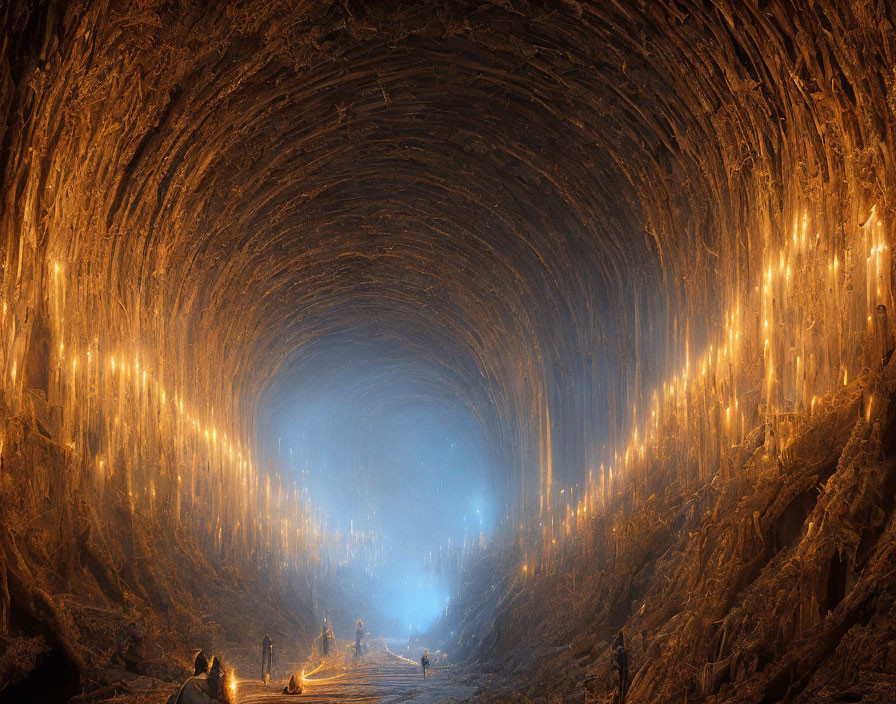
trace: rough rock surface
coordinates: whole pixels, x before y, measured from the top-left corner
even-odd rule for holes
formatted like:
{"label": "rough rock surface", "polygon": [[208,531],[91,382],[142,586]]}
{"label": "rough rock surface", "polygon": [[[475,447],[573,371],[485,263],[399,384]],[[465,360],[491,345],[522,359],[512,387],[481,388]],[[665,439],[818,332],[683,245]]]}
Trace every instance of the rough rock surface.
{"label": "rough rock surface", "polygon": [[[572,485],[627,432],[633,409],[718,328],[726,305],[750,287],[802,218],[819,258],[853,269],[869,255],[854,246],[873,209],[892,232],[894,204],[896,5],[886,0],[375,1],[38,0],[0,3],[0,190],[2,441],[0,540],[0,670],[10,682],[40,675],[41,664],[115,693],[114,641],[143,629],[142,674],[126,680],[133,691],[175,674],[171,654],[196,644],[228,648],[270,620],[298,638],[311,597],[301,593],[293,615],[280,606],[296,585],[278,583],[278,564],[312,556],[273,518],[259,467],[272,453],[267,421],[284,408],[305,365],[360,340],[387,341],[401,351],[390,370],[418,381],[421,396],[453,395],[490,432],[496,480],[508,506],[531,513],[553,486]],[[471,612],[460,641],[466,655],[531,679],[541,696],[571,691],[588,672],[606,673],[605,643],[621,625],[633,636],[633,701],[702,697],[718,701],[881,699],[892,689],[892,439],[889,376],[865,372],[839,393],[842,356],[856,362],[869,309],[841,306],[824,280],[799,302],[798,328],[819,352],[799,410],[780,388],[781,412],[806,412],[812,395],[829,398],[787,453],[755,456],[758,435],[746,432],[731,468],[703,460],[715,434],[706,429],[672,468],[658,462],[620,493],[630,508],[610,515],[522,583],[516,554],[489,553],[470,587],[486,617]],[[745,430],[756,429],[771,410],[762,399],[764,367],[747,359],[742,401]],[[256,456],[254,475],[227,455],[221,436]],[[875,387],[876,406],[867,414],[859,383]],[[759,309],[743,323],[761,345]],[[769,343],[771,357],[783,362],[792,349]],[[848,281],[852,304],[864,283]]]}
{"label": "rough rock surface", "polygon": [[[614,683],[609,646],[620,628],[627,634],[632,679],[628,702],[696,701],[765,704],[782,701],[815,702],[889,702],[896,691],[896,378],[893,360],[881,374],[869,374],[833,396],[783,456],[771,459],[754,442],[741,469],[729,480],[721,477],[682,496],[658,466],[656,492],[641,500],[626,491],[616,512],[594,521],[550,563],[533,575],[521,575],[519,551],[491,554],[472,572],[459,621],[458,639],[447,646],[493,675],[492,698],[502,701],[575,701],[587,690],[595,702],[611,701]],[[860,411],[869,393],[883,400],[870,415]]]}
{"label": "rough rock surface", "polygon": [[4,631],[0,636],[0,701],[27,702],[35,679],[48,686],[35,701],[59,701],[86,692],[101,698],[120,693],[164,702],[176,682],[191,674],[195,648],[219,654],[239,672],[256,676],[260,638],[266,629],[274,635],[283,658],[298,659],[307,652],[314,626],[304,593],[294,584],[280,584],[248,565],[235,565],[205,551],[185,529],[175,527],[162,513],[154,519],[133,510],[120,486],[108,485],[100,502],[80,480],[81,473],[66,447],[53,439],[52,414],[39,392],[28,395],[27,414],[7,416],[3,424],[4,449],[0,485],[0,552],[3,580],[0,594]]}

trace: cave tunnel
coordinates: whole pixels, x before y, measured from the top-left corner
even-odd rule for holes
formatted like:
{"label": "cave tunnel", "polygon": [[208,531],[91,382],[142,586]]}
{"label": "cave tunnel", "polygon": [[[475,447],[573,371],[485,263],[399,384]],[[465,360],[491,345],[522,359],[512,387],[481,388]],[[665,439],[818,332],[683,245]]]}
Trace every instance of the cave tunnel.
{"label": "cave tunnel", "polygon": [[134,0],[6,0],[0,9],[0,702],[274,702],[287,692],[312,701],[509,702],[884,702],[896,699],[896,444],[892,244],[896,219],[896,6],[887,0]]}

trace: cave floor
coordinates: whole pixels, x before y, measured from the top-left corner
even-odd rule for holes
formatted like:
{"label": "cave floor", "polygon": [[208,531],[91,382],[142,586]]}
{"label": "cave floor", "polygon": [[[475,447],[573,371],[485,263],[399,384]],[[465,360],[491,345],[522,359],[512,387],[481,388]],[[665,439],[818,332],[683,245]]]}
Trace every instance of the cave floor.
{"label": "cave floor", "polygon": [[322,670],[308,679],[305,692],[300,697],[280,694],[286,680],[276,680],[267,686],[258,680],[240,680],[238,704],[258,704],[296,702],[322,704],[330,702],[375,703],[389,704],[408,703],[451,704],[469,701],[475,697],[478,688],[454,666],[438,668],[423,679],[421,668],[384,650],[378,650],[368,654],[361,664],[344,671],[340,668]]}

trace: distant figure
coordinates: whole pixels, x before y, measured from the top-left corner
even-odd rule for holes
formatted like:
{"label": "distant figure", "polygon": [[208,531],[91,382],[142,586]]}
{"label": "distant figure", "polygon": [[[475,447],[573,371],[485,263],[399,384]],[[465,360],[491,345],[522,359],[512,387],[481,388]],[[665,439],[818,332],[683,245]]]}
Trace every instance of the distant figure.
{"label": "distant figure", "polygon": [[614,701],[617,704],[624,704],[626,695],[628,675],[628,658],[623,631],[619,631],[614,640],[613,645],[612,665],[613,669],[618,671],[618,678],[617,692]]}
{"label": "distant figure", "polygon": [[890,338],[888,326],[888,313],[886,305],[878,304],[876,311],[877,312],[874,323],[874,332],[876,352],[877,359],[873,359],[873,368],[878,368],[882,362],[886,362],[888,354],[890,350]]}
{"label": "distant figure", "polygon": [[209,665],[207,657],[202,649],[197,651],[194,660],[194,676],[203,674],[207,674]]}
{"label": "distant figure", "polygon": [[321,632],[321,648],[322,654],[326,657],[329,653],[329,628],[326,618],[324,621]]}
{"label": "distant figure", "polygon": [[261,678],[263,682],[267,683],[271,676],[273,656],[273,642],[268,633],[266,633],[262,642],[262,674]]}
{"label": "distant figure", "polygon": [[356,659],[362,655],[362,644],[364,633],[364,626],[363,622],[360,618],[357,620],[356,627],[355,654]]}
{"label": "distant figure", "polygon": [[423,676],[425,680],[426,677],[427,669],[430,665],[429,655],[429,651],[430,650],[426,649],[421,659],[421,663],[423,671]]}

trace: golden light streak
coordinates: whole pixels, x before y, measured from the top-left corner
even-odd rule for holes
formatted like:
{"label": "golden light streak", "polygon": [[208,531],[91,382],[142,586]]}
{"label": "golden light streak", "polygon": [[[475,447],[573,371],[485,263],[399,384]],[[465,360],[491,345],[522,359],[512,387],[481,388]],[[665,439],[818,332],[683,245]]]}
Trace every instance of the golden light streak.
{"label": "golden light streak", "polygon": [[[758,339],[743,328],[741,299],[737,298],[724,317],[725,322],[720,334],[721,354],[713,355],[714,347],[711,343],[698,378],[688,388],[690,353],[689,341],[685,339],[683,368],[657,387],[647,420],[651,425],[651,433],[640,433],[637,413],[626,445],[613,453],[616,462],[600,472],[605,484],[589,482],[572,515],[581,516],[588,501],[602,505],[605,489],[612,495],[614,486],[641,471],[648,445],[671,441],[684,447],[689,444],[687,418],[697,411],[696,402],[720,405],[726,434],[732,432],[734,442],[747,433],[749,423],[759,422],[757,418],[749,419],[749,411],[741,410],[736,389],[728,387],[728,372],[735,373],[738,368],[729,366],[729,361],[749,359],[751,345],[755,344],[765,360],[764,370],[767,411],[772,418],[779,413],[779,393],[812,416],[820,404],[818,393],[832,391],[823,386],[823,376],[817,368],[808,378],[811,363],[806,346],[813,343],[812,338],[803,339],[803,331],[812,329],[816,322],[804,319],[801,300],[827,297],[829,284],[817,285],[816,272],[827,270],[837,278],[841,264],[839,253],[825,256],[818,244],[822,233],[816,232],[814,249],[805,249],[810,214],[804,209],[800,218],[795,218],[790,243],[775,252],[776,266],[767,261],[761,274],[755,304],[761,313]],[[835,320],[827,323],[837,335],[844,319],[840,316],[849,295],[867,307],[855,320],[859,331],[873,332],[873,310],[879,302],[890,303],[889,294],[883,283],[889,280],[880,272],[889,272],[889,261],[877,262],[889,246],[878,239],[881,224],[878,219],[866,266],[867,298],[860,288],[845,288],[834,281]],[[857,372],[865,364],[861,347],[845,347],[846,342],[834,341],[843,348],[838,381],[848,386],[851,368]],[[793,363],[776,359],[773,349],[794,350]],[[659,417],[678,419],[668,426],[660,424]],[[873,396],[866,407],[866,417],[870,419],[873,406]],[[747,343],[743,351],[735,354],[735,343]],[[866,236],[871,230],[867,228],[856,232],[859,237]],[[868,226],[874,225],[876,214],[875,206]],[[680,427],[681,436],[668,435]],[[719,386],[715,379],[725,379],[725,386]],[[553,541],[553,523],[547,529]],[[772,323],[773,317],[782,321],[775,327]],[[806,405],[800,398],[810,399]]]}

